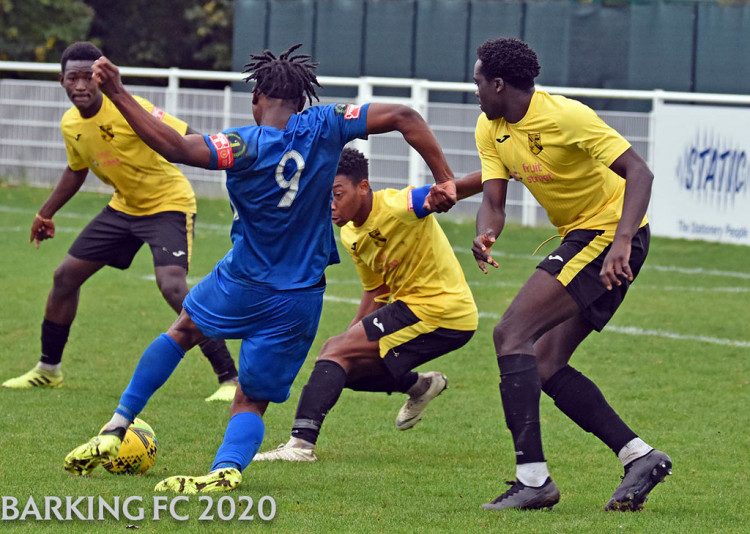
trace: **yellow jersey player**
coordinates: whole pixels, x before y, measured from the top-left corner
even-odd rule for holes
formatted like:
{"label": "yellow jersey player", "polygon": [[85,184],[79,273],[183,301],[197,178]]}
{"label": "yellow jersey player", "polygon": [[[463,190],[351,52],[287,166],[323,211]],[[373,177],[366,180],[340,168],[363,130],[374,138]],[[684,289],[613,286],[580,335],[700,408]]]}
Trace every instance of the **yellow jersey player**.
{"label": "yellow jersey player", "polygon": [[593,330],[600,331],[615,312],[644,262],[649,246],[649,228],[645,213],[649,201],[653,174],[627,141],[580,102],[534,90],[534,78],[541,72],[535,52],[525,43],[512,37],[488,40],[478,48],[474,74],[481,114],[476,126],[476,142],[482,164],[483,200],[477,215],[473,253],[480,268],[487,273],[487,264],[497,267],[490,250],[504,226],[507,184],[510,179],[519,180],[534,194],[563,238],[562,243],[538,265],[495,327],[493,337],[501,375],[500,390],[507,425],[513,437],[517,465],[516,478],[507,491],[483,507],[492,510],[550,508],[559,501],[559,490],[551,479],[543,453],[539,417],[539,401],[542,390],[553,399],[557,407],[583,429],[594,434],[615,452],[624,466],[625,476],[604,509],[611,510],[640,510],[649,492],[671,472],[671,458],[648,445],[619,417],[593,382],[568,364],[575,349]]}
{"label": "yellow jersey player", "polygon": [[[477,328],[478,316],[473,297],[448,240],[434,216],[423,206],[431,186],[372,192],[369,184],[367,159],[358,151],[347,147],[342,153],[333,186],[332,220],[341,230],[341,244],[353,259],[364,290],[357,313],[344,333],[329,339],[324,343],[310,377],[301,394],[289,441],[278,448],[255,456],[253,461],[317,461],[314,449],[325,416],[334,406],[344,388],[361,391],[406,393],[409,397],[395,419],[398,430],[411,429],[422,417],[427,404],[447,387],[446,377],[440,372],[416,373],[412,369],[465,345]],[[456,180],[458,198],[469,196],[461,189],[461,180]]]}
{"label": "yellow jersey player", "polygon": [[[52,218],[80,189],[90,170],[101,180],[114,188],[114,194],[107,206],[82,231],[55,272],[52,287],[47,300],[41,335],[42,349],[41,360],[33,369],[21,376],[5,381],[1,387],[18,389],[60,387],[63,381],[61,366],[62,354],[77,310],[80,286],[90,277],[106,265],[126,270],[145,241],[151,248],[157,285],[168,304],[179,313],[188,290],[186,278],[191,256],[196,208],[195,195],[189,182],[179,169],[147,146],[135,133],[111,101],[102,94],[92,76],[92,65],[103,53],[90,42],[77,42],[66,48],[61,59],[61,83],[73,105],[63,116],[61,126],[68,162],[61,179],[36,216],[31,229],[31,240],[38,246],[41,241],[54,237],[55,227]],[[205,400],[232,401],[237,383],[237,370],[223,340],[209,338],[200,347],[211,363],[220,383],[219,389]],[[138,102],[153,115],[183,135],[191,130],[186,123],[165,113],[143,98]]]}

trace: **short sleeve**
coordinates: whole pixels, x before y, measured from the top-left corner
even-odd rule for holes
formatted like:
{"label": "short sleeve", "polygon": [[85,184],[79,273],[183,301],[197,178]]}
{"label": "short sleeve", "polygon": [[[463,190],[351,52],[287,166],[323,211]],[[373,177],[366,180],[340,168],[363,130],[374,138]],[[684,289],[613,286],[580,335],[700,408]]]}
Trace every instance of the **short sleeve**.
{"label": "short sleeve", "polygon": [[355,254],[350,251],[350,254],[353,260],[364,290],[367,291],[371,291],[381,286],[385,283],[382,273],[377,273],[371,269]]}
{"label": "short sleeve", "polygon": [[475,131],[475,140],[481,163],[482,169],[482,182],[492,179],[509,179],[509,175],[508,170],[502,162],[495,147],[495,140],[492,134],[490,122],[483,112],[478,119]]}
{"label": "short sleeve", "polygon": [[211,155],[207,169],[214,170],[239,169],[252,164],[257,158],[257,143],[253,141],[257,132],[258,128],[254,126],[249,126],[244,128],[227,130],[214,134],[204,134],[203,138],[209,148]]}
{"label": "short sleeve", "polygon": [[331,106],[333,114],[333,119],[337,124],[342,137],[341,140],[344,145],[354,139],[367,137],[367,115],[369,104],[358,105],[352,104],[335,104]]}
{"label": "short sleeve", "polygon": [[72,171],[78,171],[88,167],[87,163],[74,148],[72,145],[65,140],[66,156],[67,154],[68,166]]}
{"label": "short sleeve", "polygon": [[608,125],[596,114],[594,110],[579,102],[573,101],[574,105],[569,108],[570,112],[564,115],[561,121],[561,130],[569,133],[570,138],[566,141],[575,144],[595,159],[608,167],[620,156],[631,147],[630,143],[615,130]]}

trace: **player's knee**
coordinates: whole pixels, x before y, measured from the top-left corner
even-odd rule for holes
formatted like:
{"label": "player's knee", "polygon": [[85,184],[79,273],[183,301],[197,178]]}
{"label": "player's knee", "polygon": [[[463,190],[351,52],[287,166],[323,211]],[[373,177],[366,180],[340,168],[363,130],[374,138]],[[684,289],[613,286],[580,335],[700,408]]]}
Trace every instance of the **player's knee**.
{"label": "player's knee", "polygon": [[78,278],[70,267],[64,263],[56,268],[53,275],[53,291],[58,295],[72,294],[78,290],[81,284]]}
{"label": "player's knee", "polygon": [[172,307],[181,307],[183,301],[188,292],[185,280],[180,280],[170,277],[171,278],[157,280],[158,286],[163,297]]}
{"label": "player's knee", "polygon": [[521,326],[505,320],[501,320],[493,329],[493,340],[497,354],[529,353],[533,352],[533,343]]}
{"label": "player's knee", "polygon": [[350,371],[352,367],[352,360],[348,357],[346,353],[333,351],[327,352],[322,351],[317,358],[315,362],[322,361],[329,361],[333,362],[337,364],[346,372],[348,377]]}
{"label": "player's knee", "polygon": [[252,399],[246,396],[240,387],[233,400],[230,407],[230,417],[242,412],[251,412],[257,414],[262,418],[268,406],[269,402],[265,400]]}
{"label": "player's knee", "polygon": [[316,362],[326,360],[335,362],[343,366],[346,360],[346,356],[332,351],[329,352],[321,350],[321,352],[316,359]]}
{"label": "player's knee", "polygon": [[509,331],[505,324],[501,321],[500,323],[496,324],[493,330],[493,341],[495,346],[498,351],[506,345],[509,339]]}
{"label": "player's knee", "polygon": [[335,336],[326,340],[323,344],[317,359],[319,360],[323,359],[336,360],[340,359],[345,350],[345,343],[344,343],[341,335]]}

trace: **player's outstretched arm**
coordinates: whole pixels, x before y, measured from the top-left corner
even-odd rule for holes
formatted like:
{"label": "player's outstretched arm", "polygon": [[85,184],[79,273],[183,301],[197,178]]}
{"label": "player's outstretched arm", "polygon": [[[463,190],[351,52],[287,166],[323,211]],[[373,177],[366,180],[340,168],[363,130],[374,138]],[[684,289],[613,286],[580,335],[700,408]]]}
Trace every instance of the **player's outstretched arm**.
{"label": "player's outstretched arm", "polygon": [[483,198],[476,217],[476,229],[477,235],[473,242],[472,251],[479,267],[486,275],[487,271],[486,264],[489,264],[496,268],[500,266],[491,256],[491,248],[497,238],[503,230],[506,216],[505,209],[508,181],[504,179],[494,179],[483,182]]}
{"label": "player's outstretched arm", "polygon": [[482,192],[483,190],[481,170],[477,170],[455,180],[457,195],[457,199],[461,200]]}
{"label": "player's outstretched arm", "polygon": [[118,68],[103,56],[94,62],[92,69],[103,93],[109,97],[139,137],[154,150],[170,161],[205,168],[209,165],[210,157],[210,150],[201,135],[189,135],[183,136],[168,125],[158,120],[144,109],[127,91],[122,84]]}
{"label": "player's outstretched arm", "polygon": [[605,258],[600,275],[602,282],[608,289],[612,289],[613,285],[620,285],[623,280],[633,281],[633,275],[629,265],[629,260],[631,249],[631,242],[645,215],[650,200],[653,175],[644,161],[633,149],[631,147],[613,162],[610,168],[626,180],[624,200],[621,219],[618,224],[610,250]]}
{"label": "player's outstretched arm", "polygon": [[30,241],[35,243],[36,248],[39,248],[40,242],[46,239],[53,238],[55,234],[55,226],[52,219],[56,212],[70,200],[78,191],[84,182],[88,173],[88,167],[74,172],[70,167],[66,166],[61,178],[53,191],[37,213],[31,227]]}
{"label": "player's outstretched arm", "polygon": [[[483,190],[481,179],[481,170],[476,170],[460,178],[455,179],[456,194],[459,201],[473,195],[481,193]],[[424,210],[429,211],[435,211],[432,206],[440,202],[446,194],[438,188],[440,187],[436,185],[431,187],[429,192],[425,198],[423,206]]]}
{"label": "player's outstretched arm", "polygon": [[431,171],[438,188],[442,193],[441,197],[436,199],[436,204],[432,210],[439,212],[445,212],[456,203],[456,193],[453,173],[433,132],[418,112],[404,105],[390,104],[370,104],[367,113],[367,134],[375,134],[393,131],[399,131],[407,142],[420,154],[427,164]]}

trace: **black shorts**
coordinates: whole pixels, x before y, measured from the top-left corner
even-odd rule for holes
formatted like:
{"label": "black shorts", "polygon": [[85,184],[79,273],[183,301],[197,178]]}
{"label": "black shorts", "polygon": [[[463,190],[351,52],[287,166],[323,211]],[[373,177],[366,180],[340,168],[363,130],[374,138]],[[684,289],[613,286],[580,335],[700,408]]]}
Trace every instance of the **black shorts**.
{"label": "black shorts", "polygon": [[368,340],[379,341],[381,353],[385,365],[392,376],[398,377],[422,364],[461,347],[469,341],[475,331],[456,330],[431,326],[423,322],[402,301],[395,301],[364,317],[362,321]]}
{"label": "black shorts", "polygon": [[[564,286],[577,303],[584,318],[588,320],[597,331],[601,331],[623,301],[630,284],[626,279],[620,286],[615,286],[608,291],[601,281],[600,274],[604,259],[610,248],[615,231],[587,230],[574,230],[567,234],[559,247],[547,256],[537,267],[555,276]],[[645,225],[637,231],[631,242],[631,251],[629,265],[635,279],[643,265],[649,249],[650,237],[649,225]]]}
{"label": "black shorts", "polygon": [[144,242],[150,245],[155,267],[173,265],[182,267],[187,271],[189,267],[193,243],[195,214],[173,211],[141,216],[132,216],[106,206],[82,231],[71,246],[68,252],[71,256],[83,260],[103,263],[121,269],[127,269],[138,251]]}

